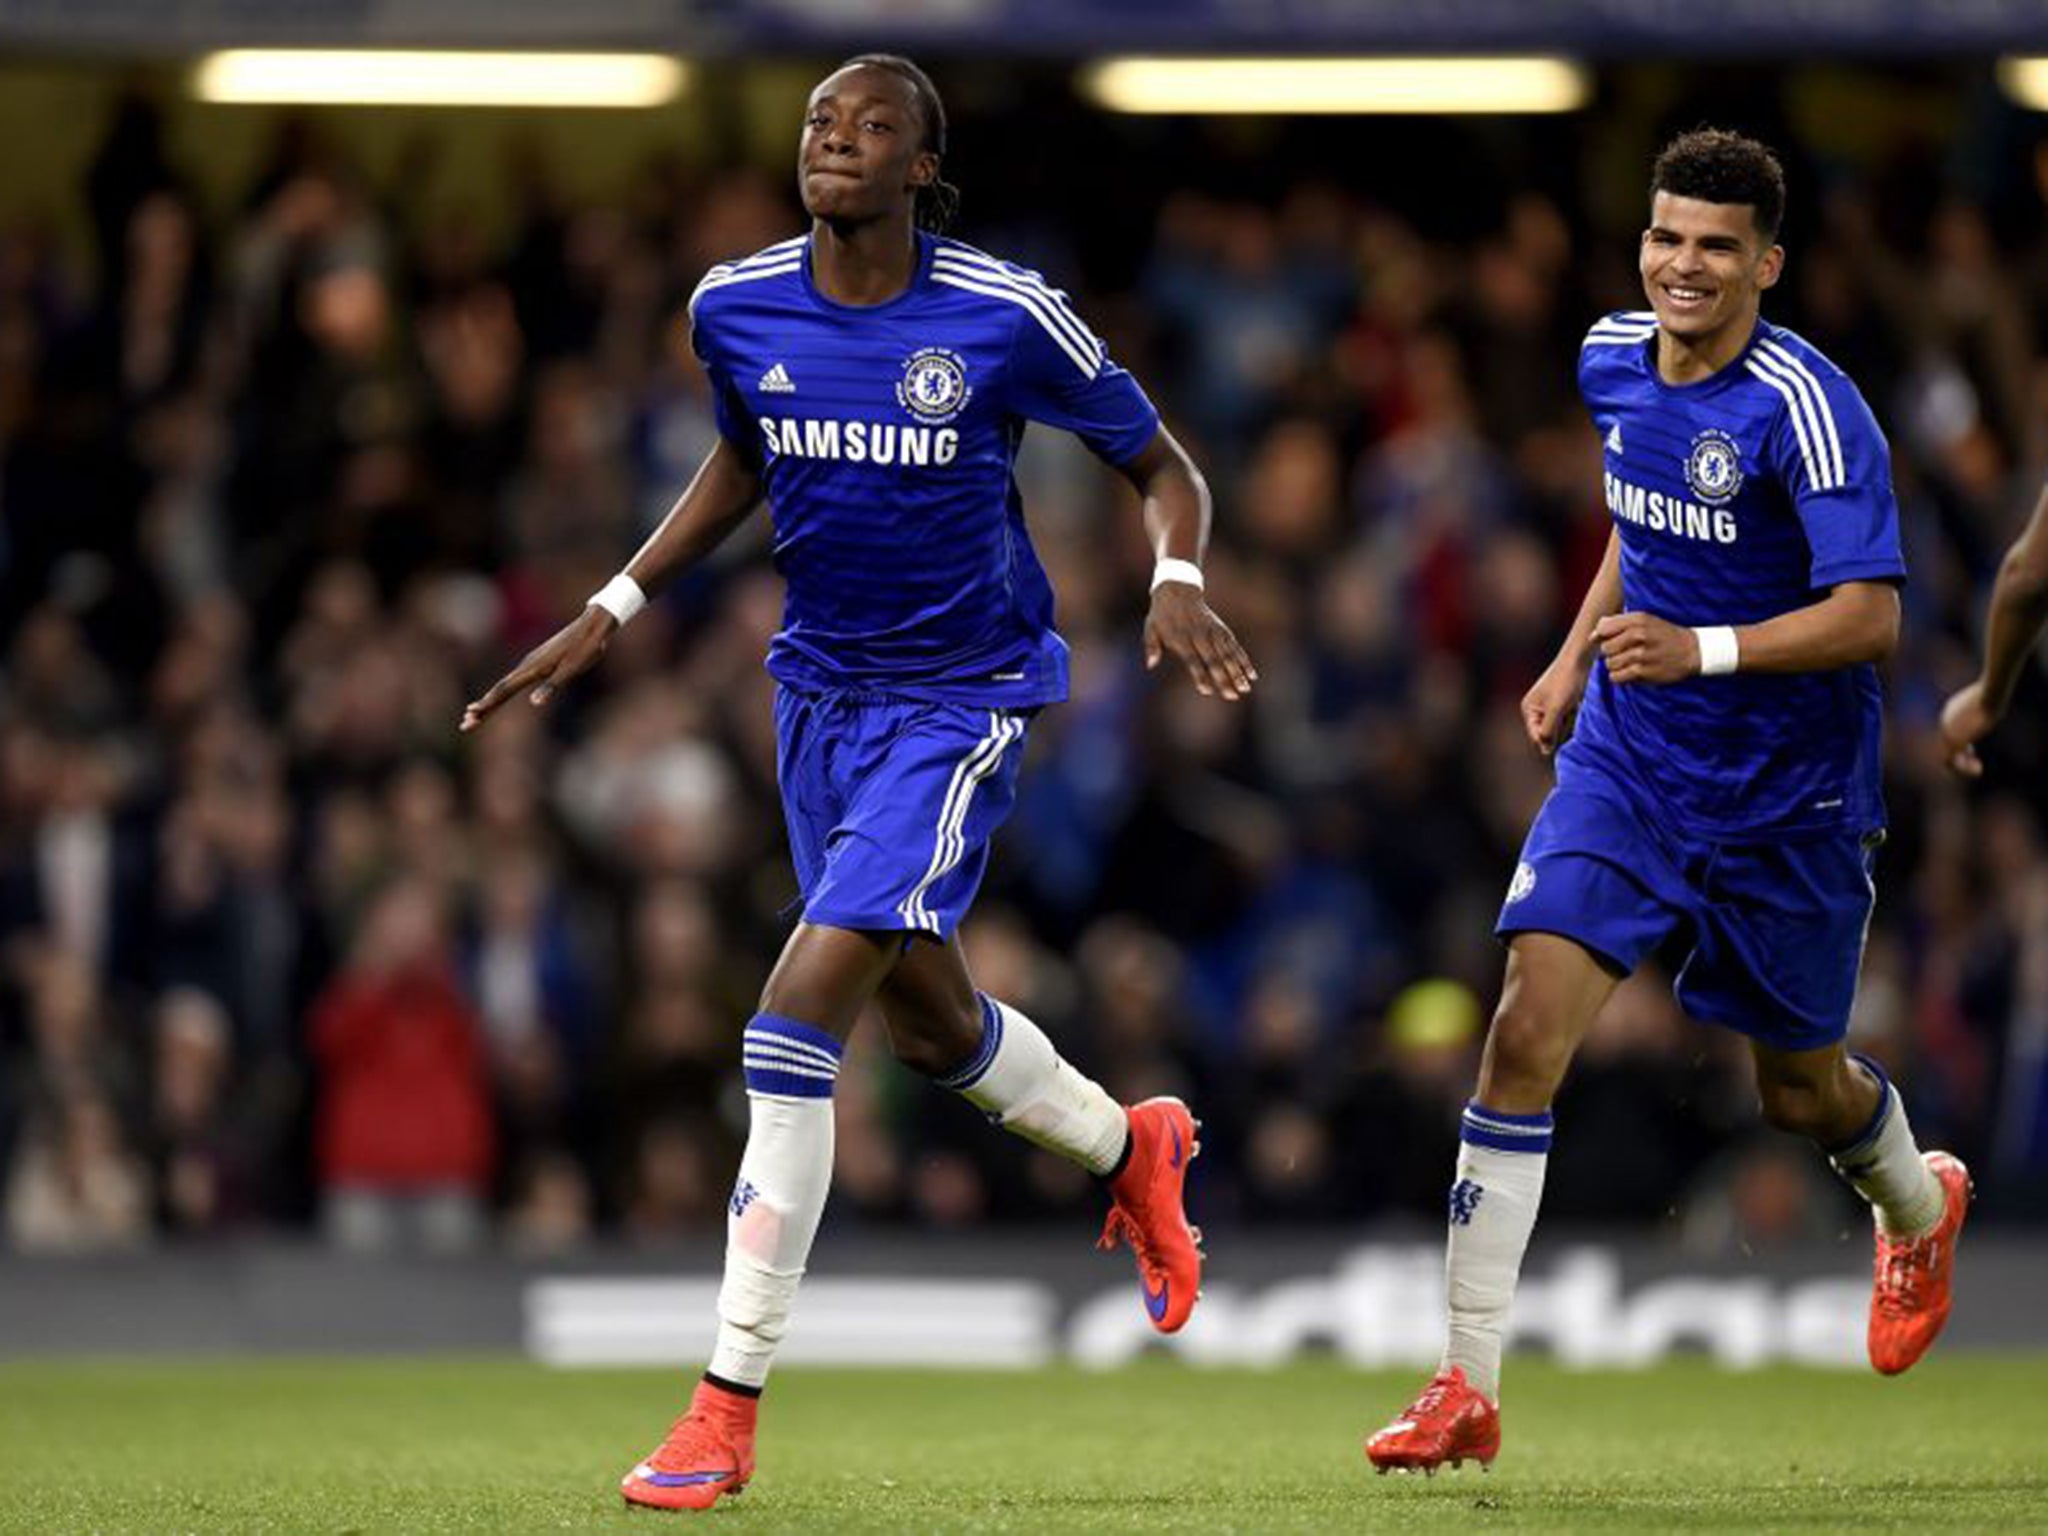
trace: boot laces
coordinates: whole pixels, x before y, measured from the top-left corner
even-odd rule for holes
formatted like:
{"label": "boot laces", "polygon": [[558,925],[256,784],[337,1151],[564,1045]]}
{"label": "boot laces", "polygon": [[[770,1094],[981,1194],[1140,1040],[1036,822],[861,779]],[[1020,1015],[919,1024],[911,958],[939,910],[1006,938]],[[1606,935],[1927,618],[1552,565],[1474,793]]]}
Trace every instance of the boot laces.
{"label": "boot laces", "polygon": [[708,1415],[692,1411],[674,1421],[662,1443],[648,1460],[662,1471],[692,1471],[706,1469],[708,1463],[734,1459],[729,1437]]}
{"label": "boot laces", "polygon": [[1109,1212],[1096,1247],[1104,1251],[1114,1250],[1120,1240],[1128,1243],[1142,1264],[1152,1264],[1153,1258],[1142,1226],[1128,1215],[1120,1204]]}
{"label": "boot laces", "polygon": [[1922,1289],[1933,1277],[1938,1247],[1931,1234],[1917,1239],[1884,1241],[1879,1263],[1876,1303],[1879,1310],[1889,1316],[1905,1316],[1919,1310],[1923,1303]]}
{"label": "boot laces", "polygon": [[1444,1374],[1432,1379],[1406,1411],[1404,1417],[1420,1420],[1434,1416],[1444,1411],[1447,1399],[1455,1384],[1450,1375]]}

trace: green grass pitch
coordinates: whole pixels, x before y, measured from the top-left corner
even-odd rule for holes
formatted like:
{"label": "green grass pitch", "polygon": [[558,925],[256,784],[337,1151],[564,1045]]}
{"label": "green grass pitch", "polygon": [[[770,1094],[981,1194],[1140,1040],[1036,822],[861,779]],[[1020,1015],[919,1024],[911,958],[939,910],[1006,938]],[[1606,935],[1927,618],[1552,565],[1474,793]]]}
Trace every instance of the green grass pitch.
{"label": "green grass pitch", "polygon": [[278,1362],[187,1365],[23,1364],[0,1366],[0,1531],[142,1533],[652,1531],[697,1519],[730,1536],[775,1532],[1155,1532],[1883,1530],[2048,1531],[2048,1358],[1934,1357],[1903,1379],[1782,1369],[1732,1375],[1689,1361],[1641,1374],[1578,1374],[1517,1362],[1509,1375],[1503,1456],[1493,1473],[1375,1478],[1359,1455],[1360,1433],[1392,1416],[1418,1384],[1415,1373],[1363,1374],[1322,1362],[1271,1373],[1194,1371],[1162,1360],[1112,1374],[786,1371],[764,1407],[762,1461],[753,1488],[704,1517],[625,1510],[615,1480],[660,1434],[688,1387],[668,1372],[556,1372],[514,1361]]}

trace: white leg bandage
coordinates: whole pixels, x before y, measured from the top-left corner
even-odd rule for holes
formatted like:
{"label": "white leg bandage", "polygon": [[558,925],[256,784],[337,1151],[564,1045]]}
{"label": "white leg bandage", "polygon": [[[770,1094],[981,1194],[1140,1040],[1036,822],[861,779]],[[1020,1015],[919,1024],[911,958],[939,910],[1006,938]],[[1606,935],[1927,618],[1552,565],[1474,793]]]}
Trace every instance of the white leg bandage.
{"label": "white leg bandage", "polygon": [[831,1183],[834,1141],[833,1088],[843,1048],[828,1033],[797,1021],[763,1013],[750,1022],[744,1037],[744,1064],[750,1104],[750,1130],[729,1210],[725,1271],[718,1302],[720,1329],[708,1371],[725,1381],[762,1387],[784,1334]]}
{"label": "white leg bandage", "polygon": [[1901,1097],[1877,1062],[1859,1054],[1851,1058],[1876,1080],[1880,1095],[1879,1106],[1869,1125],[1848,1146],[1828,1151],[1835,1170],[1873,1207],[1878,1224],[1888,1235],[1911,1236],[1930,1230],[1941,1218],[1946,1208],[1946,1194],[1940,1182],[1922,1160]]}
{"label": "white leg bandage", "polygon": [[1120,1160],[1129,1129],[1124,1109],[1097,1084],[1064,1060],[1042,1030],[1022,1012],[983,996],[983,1041],[973,1057],[938,1083],[961,1094],[1007,1129],[1035,1144],[1055,1152],[1099,1176],[1110,1172]]}
{"label": "white leg bandage", "polygon": [[1459,1366],[1476,1389],[1497,1402],[1504,1332],[1521,1264],[1538,1213],[1552,1129],[1551,1114],[1515,1115],[1489,1110],[1475,1102],[1468,1104],[1462,1121],[1460,1154],[1450,1195],[1447,1257],[1448,1339],[1442,1367]]}

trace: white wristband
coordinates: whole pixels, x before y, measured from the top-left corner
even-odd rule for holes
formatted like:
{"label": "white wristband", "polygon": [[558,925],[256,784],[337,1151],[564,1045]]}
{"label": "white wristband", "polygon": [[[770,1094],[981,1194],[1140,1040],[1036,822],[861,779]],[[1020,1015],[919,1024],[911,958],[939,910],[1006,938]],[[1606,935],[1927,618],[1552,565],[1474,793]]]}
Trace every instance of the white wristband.
{"label": "white wristband", "polygon": [[646,593],[628,573],[620,572],[590,598],[587,605],[603,608],[622,627],[647,605]]}
{"label": "white wristband", "polygon": [[1199,591],[1204,590],[1205,583],[1202,569],[1192,561],[1173,558],[1160,558],[1155,565],[1150,590],[1155,591],[1164,583],[1175,582],[1189,584]]}
{"label": "white wristband", "polygon": [[1693,629],[1699,647],[1701,676],[1718,676],[1736,672],[1739,664],[1739,648],[1735,630],[1729,626],[1708,626]]}

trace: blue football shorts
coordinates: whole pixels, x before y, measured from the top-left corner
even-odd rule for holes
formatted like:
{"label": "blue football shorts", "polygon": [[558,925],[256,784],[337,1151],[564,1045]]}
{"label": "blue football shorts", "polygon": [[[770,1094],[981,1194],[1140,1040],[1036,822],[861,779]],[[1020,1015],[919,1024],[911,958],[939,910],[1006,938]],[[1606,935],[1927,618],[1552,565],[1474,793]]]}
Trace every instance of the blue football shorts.
{"label": "blue football shorts", "polygon": [[1686,953],[1673,988],[1682,1008],[1696,1020],[1730,1027],[1778,1050],[1808,1050],[1836,1044],[1846,1033],[1875,893],[1872,875],[1882,831],[1870,829],[1801,834],[1765,841],[1726,841],[1691,836],[1650,814],[1625,791],[1583,772],[1552,791],[1531,827],[1495,929],[1503,939],[1528,931],[1557,934],[1581,944],[1617,972],[1627,973],[1667,940],[1682,944]]}
{"label": "blue football shorts", "polygon": [[990,839],[1011,812],[1031,710],[977,708],[864,693],[810,693],[783,686],[777,692],[778,775],[804,919],[810,923],[863,931],[900,931],[948,940],[969,909],[986,869]]}

